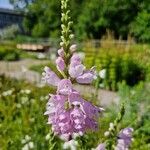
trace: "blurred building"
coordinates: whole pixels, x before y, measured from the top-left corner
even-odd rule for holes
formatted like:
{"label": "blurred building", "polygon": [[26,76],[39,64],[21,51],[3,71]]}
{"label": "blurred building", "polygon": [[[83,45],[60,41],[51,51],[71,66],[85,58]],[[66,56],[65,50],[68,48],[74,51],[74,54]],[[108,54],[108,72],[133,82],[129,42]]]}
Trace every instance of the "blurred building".
{"label": "blurred building", "polygon": [[8,26],[10,26],[14,24],[19,26],[19,27],[22,31],[22,22],[24,17],[24,13],[22,12],[10,9],[0,8],[0,29],[2,29]]}

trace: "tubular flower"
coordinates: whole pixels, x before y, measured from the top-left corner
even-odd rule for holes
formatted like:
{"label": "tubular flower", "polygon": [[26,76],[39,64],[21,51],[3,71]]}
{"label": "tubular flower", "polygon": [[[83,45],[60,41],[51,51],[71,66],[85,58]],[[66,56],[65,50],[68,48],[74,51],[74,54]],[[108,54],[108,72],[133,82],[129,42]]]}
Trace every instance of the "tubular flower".
{"label": "tubular flower", "polygon": [[75,78],[78,83],[83,84],[89,84],[94,80],[95,74],[95,72],[92,67],[90,70],[85,70],[86,67],[81,63],[81,60],[78,54],[75,53],[71,58],[69,69],[69,73],[72,78]]}
{"label": "tubular flower", "polygon": [[60,81],[57,88],[57,92],[58,94],[67,95],[71,93],[73,88],[73,86],[70,80],[68,79],[64,79]]}
{"label": "tubular flower", "polygon": [[43,77],[42,78],[44,81],[51,85],[56,86],[57,86],[60,81],[59,77],[48,67],[47,66],[44,68],[44,72],[42,74]]}
{"label": "tubular flower", "polygon": [[117,146],[116,146],[115,150],[128,150],[128,148],[130,145],[132,140],[132,136],[133,128],[126,128],[122,130],[121,130],[118,136]]}
{"label": "tubular flower", "polygon": [[58,55],[63,58],[65,56],[65,52],[64,52],[63,48],[62,48],[58,50]]}
{"label": "tubular flower", "polygon": [[58,57],[56,60],[56,66],[59,71],[64,71],[65,67],[65,63],[62,57]]}
{"label": "tubular flower", "polygon": [[106,150],[106,146],[105,143],[101,143],[103,144],[99,144],[98,147],[94,150]]}
{"label": "tubular flower", "polygon": [[70,50],[72,54],[73,53],[76,51],[77,47],[77,46],[78,45],[74,44],[70,46]]}
{"label": "tubular flower", "polygon": [[69,73],[72,78],[76,78],[81,75],[82,75],[85,68],[85,66],[81,64],[77,65],[74,65],[70,66],[69,71]]}

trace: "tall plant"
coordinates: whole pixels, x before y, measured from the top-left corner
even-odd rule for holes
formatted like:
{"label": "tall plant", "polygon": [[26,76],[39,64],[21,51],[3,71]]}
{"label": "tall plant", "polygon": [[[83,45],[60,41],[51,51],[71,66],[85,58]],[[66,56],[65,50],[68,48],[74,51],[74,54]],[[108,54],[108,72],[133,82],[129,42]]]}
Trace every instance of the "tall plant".
{"label": "tall plant", "polygon": [[[58,51],[58,57],[56,60],[56,66],[59,72],[60,72],[62,76],[60,79],[50,68],[46,67],[44,68],[43,79],[49,84],[57,87],[56,94],[49,94],[50,98],[47,104],[47,109],[44,115],[48,115],[48,124],[50,124],[54,134],[57,135],[63,140],[69,143],[71,149],[75,149],[81,146],[75,141],[77,137],[83,136],[87,131],[92,130],[98,130],[98,119],[103,109],[85,100],[81,97],[80,93],[73,88],[73,83],[78,82],[76,83],[83,84],[91,84],[95,77],[96,76],[94,66],[89,70],[83,65],[81,59],[76,51],[77,47],[75,44],[72,44],[72,40],[74,36],[71,29],[73,24],[71,20],[69,6],[68,4],[69,0],[61,0],[61,11],[62,9],[61,18],[62,23],[61,26],[62,29],[61,34],[61,40],[60,44],[61,48]],[[117,135],[117,124],[121,121],[124,114],[124,105],[123,105],[119,114],[118,118],[112,123],[110,125],[109,131],[106,132],[107,137],[103,144],[100,144],[97,148],[98,150],[111,149],[115,149],[121,147],[127,148],[131,142],[131,138],[132,128],[128,128],[124,129]],[[114,146],[118,135],[119,139],[116,146]],[[52,142],[50,145],[52,146]]]}

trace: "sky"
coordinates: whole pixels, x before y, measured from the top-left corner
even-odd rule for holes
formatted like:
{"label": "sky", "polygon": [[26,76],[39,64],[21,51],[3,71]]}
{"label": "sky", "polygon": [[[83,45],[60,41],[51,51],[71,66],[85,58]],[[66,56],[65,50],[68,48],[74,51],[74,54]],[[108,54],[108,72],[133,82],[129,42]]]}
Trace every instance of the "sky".
{"label": "sky", "polygon": [[5,8],[12,9],[13,7],[9,2],[9,0],[0,0],[0,8]]}

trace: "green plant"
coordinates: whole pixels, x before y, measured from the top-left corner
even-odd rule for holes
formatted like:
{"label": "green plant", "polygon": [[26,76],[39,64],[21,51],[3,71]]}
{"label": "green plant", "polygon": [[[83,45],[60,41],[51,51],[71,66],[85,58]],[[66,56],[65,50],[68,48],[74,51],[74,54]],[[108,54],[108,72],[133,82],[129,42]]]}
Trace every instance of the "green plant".
{"label": "green plant", "polygon": [[150,139],[150,131],[148,126],[150,125],[148,120],[150,119],[150,109],[149,100],[150,98],[149,85],[146,83],[141,82],[133,88],[130,87],[125,84],[125,82],[119,84],[119,89],[118,93],[121,101],[125,101],[126,103],[126,112],[125,117],[123,122],[125,126],[130,123],[130,125],[134,127],[134,139],[132,147],[133,150],[139,149],[140,150],[146,150],[150,148],[149,142],[148,142]]}
{"label": "green plant", "polygon": [[[97,72],[101,71],[103,69],[107,70],[106,71],[106,75],[104,79],[100,79],[100,87],[107,89],[113,90],[117,90],[118,88],[117,84],[118,82],[122,82],[124,80],[128,85],[132,86],[136,85],[139,81],[144,80],[148,80],[150,75],[149,72],[149,65],[150,63],[148,57],[149,59],[149,50],[147,46],[144,49],[143,47],[139,45],[134,45],[136,46],[131,46],[127,51],[125,46],[121,49],[117,46],[112,46],[108,48],[102,48],[104,47],[92,49],[94,48],[92,47],[85,47],[83,50],[87,57],[85,60],[86,65],[87,63],[87,67],[90,67],[94,65],[97,66]],[[94,54],[95,52],[96,50],[96,55]],[[141,61],[138,60],[140,59]],[[94,64],[93,62],[94,59]]]}
{"label": "green plant", "polygon": [[5,46],[1,46],[0,49],[0,60],[5,60],[9,61],[18,60],[20,59],[20,51],[17,49],[13,47]]}

